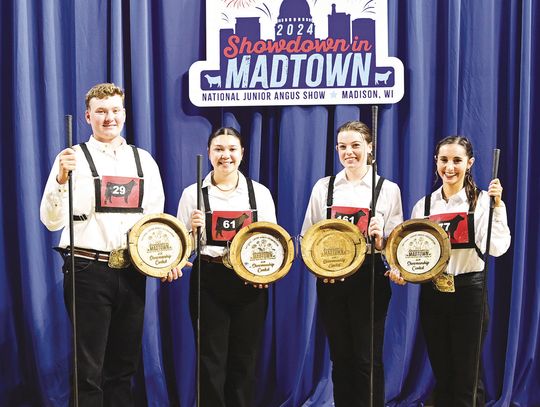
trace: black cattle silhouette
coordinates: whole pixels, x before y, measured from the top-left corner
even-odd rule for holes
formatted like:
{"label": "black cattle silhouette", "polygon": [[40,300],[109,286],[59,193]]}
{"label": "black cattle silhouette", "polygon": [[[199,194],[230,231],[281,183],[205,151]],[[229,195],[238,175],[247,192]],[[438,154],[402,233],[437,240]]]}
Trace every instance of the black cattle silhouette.
{"label": "black cattle silhouette", "polygon": [[451,239],[455,239],[454,235],[460,222],[464,220],[465,218],[459,214],[456,215],[456,216],[449,220],[448,220],[444,222],[448,224],[446,230]]}
{"label": "black cattle silhouette", "polygon": [[[354,224],[357,224],[360,218],[367,215],[361,210],[358,211],[350,214],[349,214],[338,212],[335,213],[335,218],[337,219],[341,219],[349,221]],[[351,217],[353,217],[353,219],[351,222]]]}
{"label": "black cattle silhouette", "polygon": [[132,190],[135,185],[135,180],[131,180],[130,182],[124,184],[120,184],[111,182],[107,182],[105,192],[105,203],[112,203],[112,197],[123,197],[126,204],[127,202]]}
{"label": "black cattle silhouette", "polygon": [[[216,237],[223,237],[223,230],[228,231],[235,230],[237,233],[241,229],[245,220],[249,218],[249,214],[244,213],[238,217],[234,218],[230,218],[218,217],[216,225]],[[235,225],[232,228],[231,225]]]}

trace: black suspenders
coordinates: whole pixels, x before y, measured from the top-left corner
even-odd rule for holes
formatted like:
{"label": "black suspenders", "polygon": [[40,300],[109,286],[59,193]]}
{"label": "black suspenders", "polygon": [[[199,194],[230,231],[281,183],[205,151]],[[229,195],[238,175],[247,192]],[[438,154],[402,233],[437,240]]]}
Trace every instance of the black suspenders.
{"label": "black suspenders", "polygon": [[[379,197],[383,182],[384,182],[385,178],[381,176],[380,176],[375,189],[375,202],[378,202],[378,197]],[[373,202],[370,202],[370,219],[368,219],[368,225],[371,218],[374,214],[375,212],[375,208],[373,208]]]}
{"label": "black suspenders", "polygon": [[[94,180],[95,196],[99,198],[101,191],[101,185],[99,175],[96,168],[94,161],[86,144],[87,143],[80,143],[79,145],[83,152],[90,168]],[[132,149],[134,157],[137,170],[137,175],[140,179],[139,193],[139,197],[138,202],[141,203],[143,198],[144,190],[144,176],[143,172],[140,158],[137,147],[130,145]],[[142,207],[139,211],[138,209],[137,212],[142,212]],[[81,220],[79,219],[73,219],[76,220]]]}
{"label": "black suspenders", "polygon": [[[95,164],[86,144],[87,143],[82,143],[78,145],[80,146],[88,162],[91,171],[94,178],[98,178],[99,176],[97,172]],[[143,174],[140,158],[137,147],[130,145],[133,151],[135,161],[137,169],[137,173],[139,178],[144,178]]]}
{"label": "black suspenders", "polygon": [[334,185],[336,176],[332,175],[329,180],[329,182],[327,194],[327,203],[326,201],[327,211],[326,218],[331,220],[331,213],[333,201],[333,197]]}
{"label": "black suspenders", "polygon": [[[248,195],[250,208],[252,212],[252,218],[253,222],[257,222],[258,219],[257,214],[257,208],[254,190],[252,180],[246,176],[246,180],[248,189]],[[205,208],[206,215],[211,214],[211,209],[209,200],[208,189],[208,185],[202,188],[203,201]]]}
{"label": "black suspenders", "polygon": [[252,211],[252,218],[253,222],[257,222],[258,220],[258,214],[256,200],[252,181],[251,179],[246,177],[246,180],[248,188],[249,201],[250,207]]}
{"label": "black suspenders", "polygon": [[[204,186],[202,190],[203,201],[205,210],[205,218],[207,239],[207,243],[212,240],[211,228],[212,226],[212,212],[209,199],[208,186]],[[253,183],[251,179],[245,176],[248,190],[248,195],[250,208],[252,212],[252,221],[257,223],[258,219],[258,214],[256,200],[254,190]],[[217,244],[216,242],[211,244]]]}
{"label": "black suspenders", "polygon": [[429,194],[425,196],[424,207],[424,217],[427,218],[430,216],[431,197],[431,194]]}
{"label": "black suspenders", "polygon": [[[476,244],[475,238],[474,217],[474,211],[473,211],[470,202],[467,215],[468,219],[467,220],[469,227],[469,231],[473,233],[471,233],[470,239],[472,239],[472,243],[470,248],[474,248],[476,252],[481,259],[485,259],[481,251]],[[428,219],[430,215],[431,203],[431,197],[432,193],[425,196],[424,207],[424,217]],[[472,228],[470,227],[472,223]]]}
{"label": "black suspenders", "polygon": [[[327,207],[327,219],[331,219],[331,214],[333,202],[333,197],[334,185],[336,176],[332,175],[330,178],[328,188],[326,205]],[[384,177],[380,176],[375,189],[375,199],[377,202],[382,186],[385,179]],[[374,208],[372,208],[372,202],[370,202],[370,218],[374,212]],[[369,219],[368,222],[369,225]]]}

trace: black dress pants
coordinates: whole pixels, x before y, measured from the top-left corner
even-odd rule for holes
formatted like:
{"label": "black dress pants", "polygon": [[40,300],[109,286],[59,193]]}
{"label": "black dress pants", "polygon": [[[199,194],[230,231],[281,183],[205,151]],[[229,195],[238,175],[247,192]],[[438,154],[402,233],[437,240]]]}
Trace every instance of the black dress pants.
{"label": "black dress pants", "polygon": [[[370,392],[370,305],[371,257],[367,255],[363,266],[354,274],[343,281],[337,281],[332,284],[323,282],[319,279],[317,283],[319,310],[328,339],[332,366],[332,377],[334,389],[334,402],[336,407],[352,407],[369,406]],[[376,255],[375,290],[374,345],[374,394],[373,407],[384,407],[384,385],[383,346],[385,322],[391,291],[388,279],[384,275],[384,267],[380,259],[380,255]]]}
{"label": "black dress pants", "polygon": [[[420,313],[421,323],[426,342],[428,354],[436,382],[434,393],[436,407],[465,407],[472,406],[477,345],[480,322],[482,298],[482,273],[468,273],[455,278],[456,289],[455,293],[438,292],[430,282],[422,285],[420,297]],[[476,406],[481,407],[485,406],[485,394],[482,379],[482,371],[480,367]],[[482,342],[487,331],[489,310],[486,303],[485,308]]]}
{"label": "black dress pants", "polygon": [[[201,261],[201,304],[200,327],[200,389],[201,407],[249,407],[253,405],[253,393],[255,381],[255,372],[268,303],[268,290],[255,288],[251,285],[246,285],[233,271],[220,264]],[[190,310],[196,338],[197,304],[197,269],[193,268],[190,281]]]}
{"label": "black dress pants", "polygon": [[[131,379],[137,371],[141,349],[144,314],[146,279],[132,267],[124,269],[112,269],[104,262],[89,260],[75,257],[78,376],[79,407],[130,406],[134,405],[131,387]],[[64,276],[64,299],[70,318],[72,302],[71,288],[72,276],[70,272]],[[68,256],[63,267],[65,273],[69,264]]]}

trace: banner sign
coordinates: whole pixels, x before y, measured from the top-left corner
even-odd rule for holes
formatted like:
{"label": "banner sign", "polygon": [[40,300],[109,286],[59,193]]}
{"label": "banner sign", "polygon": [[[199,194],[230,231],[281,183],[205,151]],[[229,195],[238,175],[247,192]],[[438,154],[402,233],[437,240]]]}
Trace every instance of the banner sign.
{"label": "banner sign", "polygon": [[206,0],[206,60],[195,62],[189,69],[189,95],[192,103],[200,107],[222,106],[359,104],[388,104],[398,102],[404,95],[404,69],[401,60],[388,56],[388,43],[387,0]]}

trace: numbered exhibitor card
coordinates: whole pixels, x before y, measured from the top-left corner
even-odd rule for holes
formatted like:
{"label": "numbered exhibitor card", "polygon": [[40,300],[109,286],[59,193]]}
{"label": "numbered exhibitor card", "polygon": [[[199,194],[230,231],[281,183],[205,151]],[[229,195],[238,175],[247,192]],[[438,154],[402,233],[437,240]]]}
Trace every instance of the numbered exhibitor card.
{"label": "numbered exhibitor card", "polygon": [[189,69],[189,95],[193,104],[203,107],[208,106],[362,104],[386,104],[398,102],[404,95],[404,71],[402,61],[388,54],[388,21],[386,0],[352,0],[348,1],[324,0],[206,0],[206,60],[195,62]]}
{"label": "numbered exhibitor card", "polygon": [[252,212],[248,210],[246,211],[213,211],[211,219],[211,225],[212,241],[217,242],[226,242],[232,240],[239,230],[252,223]]}

